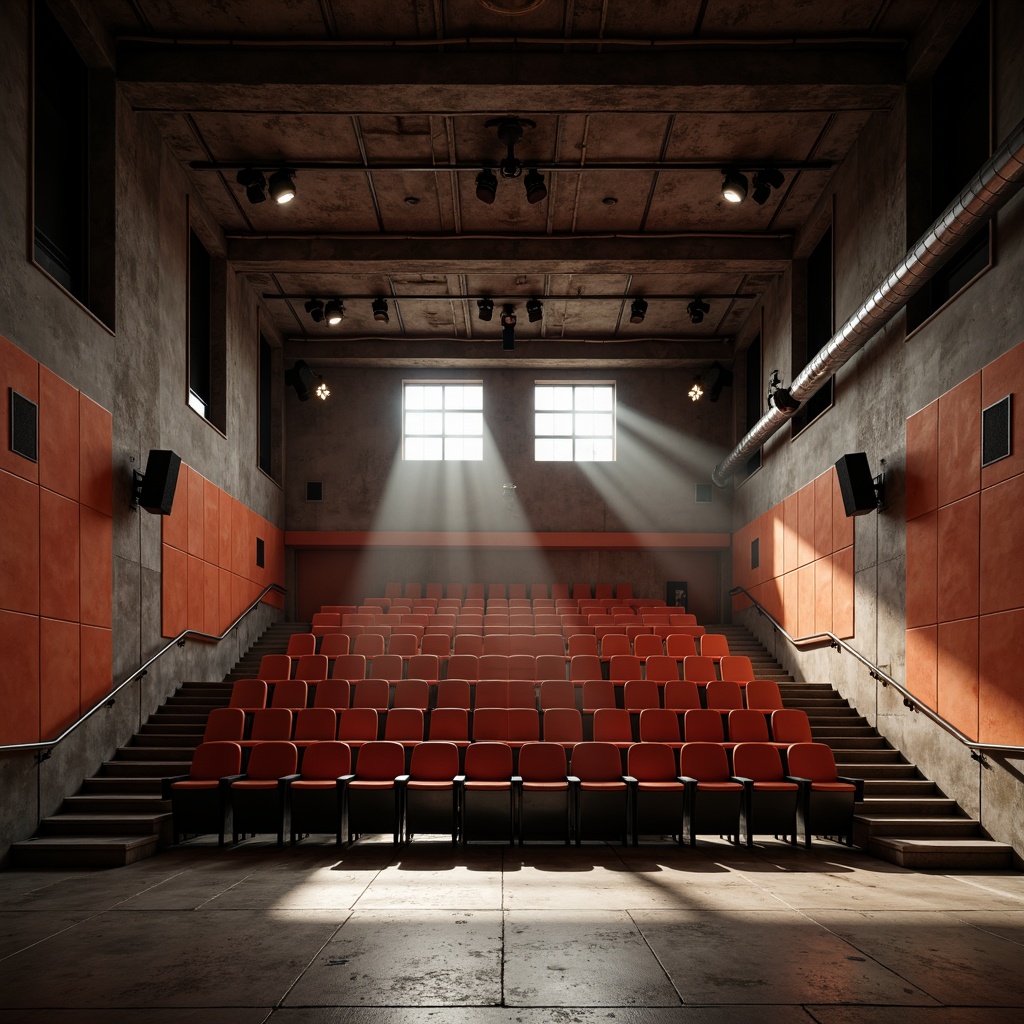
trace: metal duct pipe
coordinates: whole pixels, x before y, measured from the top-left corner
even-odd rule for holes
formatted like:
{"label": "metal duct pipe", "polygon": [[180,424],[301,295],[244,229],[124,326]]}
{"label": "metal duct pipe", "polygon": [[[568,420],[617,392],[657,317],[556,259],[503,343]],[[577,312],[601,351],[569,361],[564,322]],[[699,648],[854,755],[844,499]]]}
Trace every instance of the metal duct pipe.
{"label": "metal duct pipe", "polygon": [[867,299],[795,378],[790,389],[777,391],[769,410],[712,473],[714,483],[722,487],[739,466],[797,411],[799,404],[817,392],[835,372],[868,342],[942,266],[978,228],[986,222],[1017,193],[1024,181],[1024,123],[1022,119],[990,159]]}

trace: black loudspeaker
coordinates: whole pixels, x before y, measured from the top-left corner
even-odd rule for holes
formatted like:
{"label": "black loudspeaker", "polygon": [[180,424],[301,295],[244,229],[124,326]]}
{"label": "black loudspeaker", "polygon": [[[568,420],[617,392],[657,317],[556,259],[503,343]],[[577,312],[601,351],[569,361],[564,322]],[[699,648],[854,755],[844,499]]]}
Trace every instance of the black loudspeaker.
{"label": "black loudspeaker", "polygon": [[866,454],[860,452],[843,455],[835,464],[838,480],[842,494],[845,512],[848,517],[867,514],[877,509],[878,504],[874,482]]}
{"label": "black loudspeaker", "polygon": [[138,503],[150,513],[161,515],[170,515],[172,507],[181,460],[172,450],[150,450],[147,461],[146,469],[138,495]]}

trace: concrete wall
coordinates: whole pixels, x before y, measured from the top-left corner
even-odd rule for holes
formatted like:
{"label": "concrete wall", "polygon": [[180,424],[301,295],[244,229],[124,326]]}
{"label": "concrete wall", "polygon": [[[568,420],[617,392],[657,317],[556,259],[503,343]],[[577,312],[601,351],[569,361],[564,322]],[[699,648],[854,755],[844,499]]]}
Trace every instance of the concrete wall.
{"label": "concrete wall", "polygon": [[[850,644],[900,681],[905,679],[905,530],[904,477],[907,417],[1024,339],[1024,296],[1018,286],[1024,272],[1024,196],[1018,196],[996,217],[993,266],[908,338],[902,313],[836,375],[834,406],[794,440],[787,425],[764,445],[764,468],[735,489],[735,527],[743,526],[831,466],[844,453],[865,450],[876,473],[885,459],[887,509],[855,520],[855,635]],[[751,612],[741,612],[741,617],[798,678],[831,680],[871,722],[997,838],[1024,854],[1022,760],[993,759],[983,768],[962,745],[923,718],[908,711],[892,690],[881,687],[850,659],[826,650],[798,652],[782,641]],[[813,222],[826,224],[834,203],[835,275],[835,325],[841,325],[915,240],[906,238],[905,109],[901,103],[888,113],[875,115],[836,174]],[[1003,0],[995,4],[994,138],[997,145],[1024,114],[1024,11],[1019,4]],[[779,367],[785,385],[791,381],[789,280],[782,280],[764,305],[764,394],[771,368]],[[817,226],[799,240],[799,251],[806,254],[817,239]]]}
{"label": "concrete wall", "polygon": [[[186,406],[186,263],[189,187],[181,168],[169,156],[151,119],[133,112],[119,96],[116,109],[117,181],[116,329],[113,334],[29,261],[28,3],[0,4],[0,178],[4,183],[4,200],[0,205],[0,334],[113,413],[114,481],[113,564],[113,677],[116,684],[161,647],[160,518],[129,509],[131,469],[143,469],[149,448],[172,448],[208,479],[264,517],[282,526],[283,496],[280,488],[256,468],[257,301],[243,282],[227,275],[227,409],[226,438]],[[30,755],[0,755],[0,858],[12,842],[32,835],[39,817],[54,812],[84,776],[96,770],[182,679],[219,679],[279,612],[263,607],[237,633],[215,647],[193,643],[172,651],[154,667],[141,685],[128,686],[112,708],[97,715],[38,768]],[[215,252],[220,243],[211,219],[193,202],[192,219]],[[0,689],[16,681],[2,678]]]}

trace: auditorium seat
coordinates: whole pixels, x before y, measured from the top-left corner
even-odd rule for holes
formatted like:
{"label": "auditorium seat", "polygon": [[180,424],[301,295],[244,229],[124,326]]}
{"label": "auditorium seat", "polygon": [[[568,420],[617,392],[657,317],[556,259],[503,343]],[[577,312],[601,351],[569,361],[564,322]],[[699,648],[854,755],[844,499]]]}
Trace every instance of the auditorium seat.
{"label": "auditorium seat", "polygon": [[409,658],[406,667],[406,677],[414,679],[420,679],[435,683],[439,680],[440,660],[435,654],[417,654]]}
{"label": "auditorium seat", "polygon": [[314,693],[313,702],[313,708],[330,708],[336,711],[347,709],[350,705],[351,697],[351,683],[344,679],[329,679],[317,683]]}
{"label": "auditorium seat", "polygon": [[722,714],[716,710],[702,709],[693,709],[684,711],[683,728],[684,743],[695,742],[710,742],[724,744],[725,738]]}
{"label": "auditorium seat", "polygon": [[346,787],[351,778],[351,750],[345,742],[330,741],[312,744],[304,754],[298,776],[290,781],[288,794],[291,813],[291,844],[297,843],[307,834],[333,834],[338,845],[348,836]]}
{"label": "auditorium seat", "polygon": [[356,681],[353,688],[352,701],[352,708],[370,708],[380,712],[386,711],[389,706],[390,690],[389,680],[377,678],[369,678]]}
{"label": "auditorium seat", "polygon": [[332,633],[324,636],[320,644],[320,653],[325,656],[331,661],[342,655],[347,655],[350,650],[350,638],[348,634],[344,633]]}
{"label": "auditorium seat", "polygon": [[767,719],[764,714],[757,710],[741,709],[734,709],[729,711],[727,718],[728,741],[734,744],[742,742],[770,742],[770,737]]}
{"label": "auditorium seat", "polygon": [[598,678],[588,679],[583,682],[582,689],[582,709],[585,714],[592,714],[603,708],[612,709],[616,707],[614,684],[609,680]]}
{"label": "auditorium seat", "polygon": [[376,633],[364,633],[354,638],[352,649],[352,653],[370,658],[385,654],[385,645],[384,635]]}
{"label": "auditorium seat", "polygon": [[579,654],[570,658],[570,679],[575,682],[581,683],[586,680],[602,678],[603,674],[600,658],[595,655]]}
{"label": "auditorium seat", "polygon": [[285,708],[296,710],[307,707],[308,701],[308,686],[305,680],[299,679],[293,679],[274,682],[270,705],[271,708]]}
{"label": "auditorium seat", "polygon": [[646,708],[661,708],[658,684],[653,680],[636,678],[626,680],[623,687],[623,705],[626,710],[637,715]]}
{"label": "auditorium seat", "polygon": [[654,634],[644,633],[640,633],[633,639],[633,653],[638,657],[645,661],[652,656],[664,656],[664,647],[662,639]]}
{"label": "auditorium seat", "polygon": [[740,819],[741,829],[748,847],[753,845],[753,837],[759,834],[778,835],[796,842],[796,811],[799,789],[797,783],[786,780],[779,750],[771,743],[739,743],[732,749],[733,776],[744,788]]}
{"label": "auditorium seat", "polygon": [[740,815],[744,786],[731,777],[726,749],[720,744],[713,742],[685,742],[680,751],[680,776],[687,790],[684,807],[683,840],[695,847],[698,835],[725,835],[738,844],[740,828]]}
{"label": "auditorium seat", "polygon": [[379,731],[379,719],[377,709],[369,708],[350,708],[341,712],[339,716],[338,739],[345,742],[352,748],[353,758],[353,763],[357,762],[359,752],[362,746],[377,739]]}
{"label": "auditorium seat", "polygon": [[345,654],[337,656],[331,672],[331,679],[345,679],[353,682],[365,678],[367,661],[366,656],[362,654]]}
{"label": "auditorium seat", "polygon": [[638,845],[640,835],[670,835],[678,842],[682,841],[685,794],[685,787],[679,776],[675,750],[667,743],[642,741],[630,747],[627,756],[627,777],[633,780],[631,833],[633,845]]}
{"label": "auditorium seat", "polygon": [[460,760],[470,743],[469,734],[469,713],[467,709],[460,707],[436,707],[429,715],[428,738],[432,741],[438,741],[442,740],[455,743],[460,751]]}
{"label": "auditorium seat", "polygon": [[526,742],[520,750],[518,772],[521,781],[519,789],[518,839],[520,846],[525,842],[563,841],[567,846],[571,840],[573,804],[566,766],[566,751],[559,742]]}
{"label": "auditorium seat", "polygon": [[406,841],[411,841],[416,834],[450,834],[453,844],[458,840],[458,823],[456,779],[459,775],[459,750],[455,743],[444,741],[428,741],[419,744],[413,749],[407,778],[404,781],[404,799],[403,830]]}
{"label": "auditorium seat", "polygon": [[672,632],[665,636],[666,655],[678,661],[688,657],[698,656],[694,637],[688,634]]}
{"label": "auditorium seat", "polygon": [[479,659],[476,655],[456,653],[449,658],[446,674],[448,678],[463,679],[474,681],[479,678]]}
{"label": "auditorium seat", "polygon": [[439,709],[446,708],[461,708],[468,711],[471,705],[471,689],[469,680],[449,678],[438,682],[435,707]]}
{"label": "auditorium seat", "polygon": [[446,661],[450,655],[452,642],[451,636],[446,633],[433,633],[427,632],[424,636],[421,643],[421,656],[436,656],[439,660]]}
{"label": "auditorium seat", "polygon": [[312,633],[294,633],[289,638],[287,648],[285,653],[292,658],[297,658],[303,655],[316,653],[316,636]]}
{"label": "auditorium seat", "polygon": [[764,711],[774,711],[784,708],[780,690],[777,683],[773,680],[762,680],[750,679],[745,688],[745,700],[748,708]]}
{"label": "auditorium seat", "polygon": [[700,696],[697,685],[691,681],[675,679],[670,679],[665,684],[663,696],[664,708],[676,711],[684,711],[701,708]]}
{"label": "auditorium seat", "polygon": [[[537,679],[566,678],[566,663],[564,655],[546,654],[540,654],[535,657],[535,673]],[[561,637],[557,638],[561,644]]]}
{"label": "auditorium seat", "polygon": [[231,804],[232,828],[235,843],[239,841],[243,834],[276,833],[278,846],[283,845],[285,834],[290,834],[290,803],[288,799],[288,785],[297,776],[298,752],[295,744],[286,740],[260,742],[252,748],[245,774],[231,781],[228,788],[228,798]]}
{"label": "auditorium seat", "polygon": [[364,744],[359,752],[353,776],[348,785],[349,837],[350,842],[363,834],[391,833],[393,845],[399,843],[402,818],[402,782],[397,780],[404,780],[405,752],[401,743],[387,740],[374,740]]}
{"label": "auditorium seat", "polygon": [[237,708],[246,711],[252,711],[266,707],[268,692],[268,685],[263,679],[245,679],[235,681],[232,687],[232,691],[228,707]]}
{"label": "auditorium seat", "polygon": [[510,709],[517,708],[537,709],[537,683],[532,677],[524,679],[508,679],[508,690],[507,705]]}
{"label": "auditorium seat", "polygon": [[519,778],[514,776],[512,748],[505,742],[474,742],[466,749],[464,771],[459,787],[459,813],[461,824],[461,840],[463,844],[473,841],[499,840],[510,844],[514,841],[515,801]]}
{"label": "auditorium seat", "polygon": [[258,674],[258,678],[270,682],[291,679],[292,660],[287,654],[267,654],[262,656]]}
{"label": "auditorium seat", "polygon": [[669,622],[673,625],[697,625],[697,619],[695,614],[683,612],[669,612]]}
{"label": "auditorium seat", "polygon": [[755,677],[750,657],[743,655],[728,655],[723,657],[719,663],[720,677],[724,680],[735,681],[742,684],[750,683]]}
{"label": "auditorium seat", "polygon": [[419,641],[414,634],[402,632],[393,632],[388,642],[387,653],[392,656],[396,656],[407,659],[419,653]]}
{"label": "auditorium seat", "polygon": [[[386,713],[384,727],[384,739],[401,743],[407,751],[424,741],[424,712],[417,708],[404,708],[393,708]],[[408,754],[405,762],[408,764]]]}
{"label": "auditorium seat", "polygon": [[187,835],[218,834],[219,845],[224,845],[224,834],[234,831],[226,789],[241,773],[242,748],[238,743],[227,741],[213,741],[200,744],[195,748],[188,774],[164,778],[162,782],[162,798],[171,802],[173,839],[175,843],[182,842]]}
{"label": "auditorium seat", "polygon": [[554,708],[543,711],[542,731],[543,741],[559,744],[568,751],[576,743],[583,741],[582,718],[580,712],[575,708]]}
{"label": "auditorium seat", "polygon": [[629,654],[613,654],[609,660],[608,667],[608,675],[612,681],[622,684],[629,679],[642,678],[642,664],[636,656]]}
{"label": "auditorium seat", "polygon": [[328,612],[320,612],[312,614],[311,621],[310,632],[316,637],[323,637],[336,632],[342,628],[343,618],[341,614]]}
{"label": "auditorium seat", "polygon": [[380,654],[372,658],[370,662],[369,673],[370,678],[385,679],[395,682],[402,679],[404,672],[404,663],[400,654]]}
{"label": "auditorium seat", "polygon": [[317,742],[335,740],[337,731],[337,713],[331,708],[303,708],[296,713],[295,718],[293,741],[302,752],[304,745]]}
{"label": "auditorium seat", "polygon": [[208,716],[204,731],[202,742],[227,741],[239,742],[243,739],[245,723],[245,713],[243,709],[235,707],[220,707],[211,709]]}
{"label": "auditorium seat", "polygon": [[575,688],[572,682],[563,678],[543,678],[540,683],[540,709],[544,711],[554,708],[576,708],[575,695]]}
{"label": "auditorium seat", "polygon": [[833,753],[827,744],[813,742],[792,744],[787,751],[788,772],[787,778],[797,783],[800,788],[797,806],[797,827],[803,837],[805,846],[811,847],[813,835],[837,837],[849,845],[853,843],[853,819],[855,803],[863,800],[864,780],[838,776]]}
{"label": "auditorium seat", "polygon": [[681,740],[679,718],[677,713],[671,710],[654,708],[649,708],[640,712],[639,719],[639,742],[653,742],[667,744],[677,751],[682,745]]}
{"label": "auditorium seat", "polygon": [[718,679],[713,659],[703,656],[691,656],[683,658],[683,678],[696,683],[705,683]]}
{"label": "auditorium seat", "polygon": [[621,753],[620,770],[624,771],[626,750],[635,741],[629,712],[620,708],[602,708],[594,711],[592,723],[592,733],[594,741],[611,744]]}
{"label": "auditorium seat", "polygon": [[622,845],[626,844],[629,825],[629,791],[623,772],[619,750],[615,743],[595,741],[578,743],[571,752],[570,781],[575,789],[575,842],[577,846],[584,840],[618,840]]}
{"label": "auditorium seat", "polygon": [[568,655],[570,659],[576,656],[584,656],[599,657],[598,641],[595,635],[586,633],[574,633],[568,637],[567,646]]}
{"label": "auditorium seat", "polygon": [[604,634],[600,642],[600,655],[603,660],[608,660],[615,655],[629,656],[633,654],[629,638],[624,631],[620,633],[614,632]]}
{"label": "auditorium seat", "polygon": [[705,702],[708,708],[720,711],[727,711],[743,708],[743,693],[739,683],[714,679],[708,682],[706,686]]}
{"label": "auditorium seat", "polygon": [[774,742],[780,744],[807,743],[812,742],[812,734],[807,713],[801,709],[779,709],[771,712],[770,723],[771,735]]}
{"label": "auditorium seat", "polygon": [[457,633],[454,639],[453,646],[453,657],[469,656],[477,658],[483,654],[483,636],[475,633]]}
{"label": "auditorium seat", "polygon": [[326,655],[320,654],[306,654],[301,656],[294,662],[293,677],[298,680],[303,680],[310,684],[328,677],[328,659]]}
{"label": "auditorium seat", "polygon": [[651,655],[646,660],[644,664],[645,677],[663,684],[671,680],[679,680],[679,664],[676,659],[663,655]]}
{"label": "auditorium seat", "polygon": [[425,679],[411,678],[397,681],[393,689],[391,704],[391,708],[414,708],[424,712],[429,708],[429,684]]}

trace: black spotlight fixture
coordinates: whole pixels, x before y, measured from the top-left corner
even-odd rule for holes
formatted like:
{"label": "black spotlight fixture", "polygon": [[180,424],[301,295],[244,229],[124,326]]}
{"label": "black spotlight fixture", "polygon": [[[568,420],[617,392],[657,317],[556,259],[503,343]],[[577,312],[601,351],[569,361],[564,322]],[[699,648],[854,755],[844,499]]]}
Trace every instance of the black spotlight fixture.
{"label": "black spotlight fixture", "polygon": [[251,205],[264,202],[267,198],[266,194],[267,184],[265,176],[262,172],[251,167],[247,167],[237,171],[236,182],[245,188],[247,198]]}
{"label": "black spotlight fixture", "polygon": [[294,387],[299,401],[308,401],[311,395],[317,387],[320,381],[316,374],[312,371],[306,362],[298,359],[291,370],[286,371],[285,378],[286,385]]}
{"label": "black spotlight fixture", "polygon": [[726,201],[736,204],[740,203],[746,198],[748,190],[748,181],[745,175],[735,168],[728,168],[723,171],[722,196]]}
{"label": "black spotlight fixture", "polygon": [[630,316],[630,323],[635,324],[639,324],[644,322],[648,307],[648,302],[639,296],[632,301]]}
{"label": "black spotlight fixture", "polygon": [[491,322],[493,314],[494,304],[492,298],[486,297],[477,301],[478,309],[478,320],[485,322]]}
{"label": "black spotlight fixture", "polygon": [[503,351],[513,351],[515,348],[515,327],[517,319],[512,305],[506,303],[503,308],[500,320],[502,328],[502,345]]}
{"label": "black spotlight fixture", "polygon": [[533,323],[541,321],[543,316],[543,305],[538,299],[534,298],[528,301],[526,305],[528,316],[528,322]]}
{"label": "black spotlight fixture", "polygon": [[342,298],[334,298],[326,303],[323,313],[325,319],[330,326],[337,326],[342,322],[345,311]]}
{"label": "black spotlight fixture", "polygon": [[387,323],[389,322],[389,309],[387,300],[383,298],[378,298],[373,300],[372,305],[373,320]]}
{"label": "black spotlight fixture", "polygon": [[314,323],[319,323],[323,321],[325,316],[325,310],[323,301],[316,298],[311,298],[305,304],[305,309]]}
{"label": "black spotlight fixture", "polygon": [[753,178],[753,190],[751,194],[753,201],[759,205],[764,205],[770,197],[772,190],[780,188],[784,182],[784,175],[776,168],[768,167],[756,172]]}
{"label": "black spotlight fixture", "polygon": [[524,179],[524,186],[528,203],[532,205],[543,201],[548,195],[544,177],[536,168],[531,168]]}
{"label": "black spotlight fixture", "polygon": [[703,386],[710,402],[717,402],[721,395],[723,389],[732,385],[733,381],[733,374],[716,361],[705,372],[703,376]]}
{"label": "black spotlight fixture", "polygon": [[282,167],[270,177],[268,185],[269,194],[274,201],[281,205],[288,203],[295,198],[296,192],[292,170]]}
{"label": "black spotlight fixture", "polygon": [[710,305],[701,298],[696,298],[687,305],[686,310],[693,324],[700,324],[703,320],[705,315],[710,312]]}
{"label": "black spotlight fixture", "polygon": [[476,182],[476,197],[482,202],[488,205],[493,204],[495,200],[497,187],[498,183],[497,178],[489,168],[485,168],[477,175]]}

